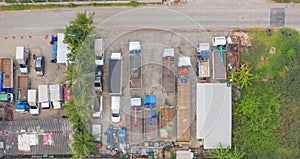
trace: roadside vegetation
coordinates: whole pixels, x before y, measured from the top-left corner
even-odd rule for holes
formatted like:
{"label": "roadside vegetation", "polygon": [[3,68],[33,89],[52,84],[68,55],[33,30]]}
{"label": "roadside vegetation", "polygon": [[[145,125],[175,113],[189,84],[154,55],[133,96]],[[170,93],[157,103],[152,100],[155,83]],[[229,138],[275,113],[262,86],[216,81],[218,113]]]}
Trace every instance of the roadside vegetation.
{"label": "roadside vegetation", "polygon": [[300,0],[275,0],[273,1],[284,3],[288,3],[292,2],[299,3],[300,1]]}
{"label": "roadside vegetation", "polygon": [[[98,3],[80,4],[71,3],[67,4],[47,4],[46,2],[43,4],[32,4],[32,1],[31,0],[24,2],[19,4],[15,1],[5,1],[8,3],[17,3],[3,6],[0,6],[0,11],[5,11],[24,10],[32,10],[45,9],[64,8],[72,8],[88,6],[101,7],[111,7],[122,6],[137,7],[141,5],[145,5],[144,3],[140,3],[133,0],[127,3]],[[155,4],[157,3],[152,3]],[[39,2],[41,2],[40,0]],[[50,0],[49,2],[51,2]]]}
{"label": "roadside vegetation", "polygon": [[91,134],[92,113],[90,108],[94,101],[92,89],[93,87],[94,67],[95,55],[94,57],[93,46],[94,41],[93,32],[94,28],[92,24],[93,24],[93,20],[94,14],[88,16],[86,12],[81,13],[77,13],[76,19],[70,22],[70,25],[66,27],[65,32],[65,37],[64,42],[67,43],[71,51],[68,58],[74,63],[68,63],[68,70],[66,71],[64,81],[68,83],[67,87],[71,89],[71,98],[68,102],[63,105],[70,122],[73,127],[73,141],[71,142],[72,148],[72,152],[73,158],[87,158],[91,157],[91,154],[96,151],[96,143],[94,142],[95,138]]}
{"label": "roadside vegetation", "polygon": [[[279,30],[275,30],[270,37],[265,31],[261,32],[249,32],[253,38],[252,46],[248,48],[243,48],[242,57],[243,64],[241,69],[246,69],[243,75],[251,78],[240,78],[245,80],[247,87],[242,87],[241,92],[241,98],[237,101],[233,103],[233,143],[241,152],[245,152],[245,157],[250,158],[300,158],[300,97],[300,36],[298,32],[284,28]],[[235,83],[242,85],[241,81],[233,81]],[[245,73],[248,71],[247,75]]]}

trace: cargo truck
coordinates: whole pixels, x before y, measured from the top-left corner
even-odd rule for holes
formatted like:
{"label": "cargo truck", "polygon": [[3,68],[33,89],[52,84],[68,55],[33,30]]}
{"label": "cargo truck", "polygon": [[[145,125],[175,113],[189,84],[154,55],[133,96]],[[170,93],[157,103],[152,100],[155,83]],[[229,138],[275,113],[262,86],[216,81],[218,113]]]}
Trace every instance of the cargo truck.
{"label": "cargo truck", "polygon": [[103,68],[101,66],[97,66],[96,64],[95,73],[95,77],[94,88],[96,92],[102,92],[103,84]]}
{"label": "cargo truck", "polygon": [[201,79],[205,79],[210,77],[209,57],[210,48],[209,43],[199,43],[197,46],[197,60],[196,73],[197,77]]}
{"label": "cargo truck", "polygon": [[115,123],[119,123],[120,121],[120,117],[121,113],[120,111],[121,97],[119,96],[112,96],[111,99],[111,104],[112,118],[112,122]]}
{"label": "cargo truck", "polygon": [[109,94],[114,95],[121,95],[122,93],[122,58],[121,53],[112,53],[111,56],[109,63],[109,73],[108,90]]}
{"label": "cargo truck", "polygon": [[16,106],[16,111],[19,112],[27,112],[29,111],[29,107],[27,99],[27,92],[30,87],[30,83],[29,78],[28,76],[18,76],[18,102]]}
{"label": "cargo truck", "polygon": [[14,68],[13,59],[11,58],[0,58],[0,92],[3,93],[13,93],[14,85]]}
{"label": "cargo truck", "polygon": [[49,90],[48,85],[38,85],[38,99],[39,107],[43,109],[49,109],[51,108],[49,96]]}
{"label": "cargo truck", "polygon": [[130,88],[137,89],[142,88],[142,64],[141,51],[141,47],[140,42],[136,41],[129,43],[130,59],[130,80],[129,78],[130,84]]}
{"label": "cargo truck", "polygon": [[[163,63],[167,63],[168,64],[163,64],[162,69],[162,82],[163,92],[166,93],[175,93],[175,75],[173,71],[171,71],[171,62],[174,61],[175,52],[174,48],[165,48],[163,51]],[[166,66],[167,65],[167,68]]]}
{"label": "cargo truck", "polygon": [[39,115],[40,111],[40,108],[37,102],[37,90],[35,89],[29,89],[27,95],[28,93],[28,102],[30,109],[30,113],[33,115]]}
{"label": "cargo truck", "polygon": [[29,51],[25,50],[25,47],[23,46],[20,46],[16,47],[16,60],[19,65],[20,71],[23,74],[28,74],[29,72],[29,67],[30,55]]}
{"label": "cargo truck", "polygon": [[156,96],[154,95],[146,95],[145,97],[144,106],[145,104],[144,115],[144,141],[157,141],[158,139],[158,113],[156,109]]}
{"label": "cargo truck", "polygon": [[98,66],[103,66],[104,64],[104,43],[103,39],[95,39],[94,44],[94,49],[96,57],[95,60],[95,65]]}
{"label": "cargo truck", "polygon": [[130,129],[131,144],[139,144],[143,142],[143,116],[142,105],[142,101],[140,97],[131,97],[130,102],[131,110],[130,115],[130,119],[131,131]]}

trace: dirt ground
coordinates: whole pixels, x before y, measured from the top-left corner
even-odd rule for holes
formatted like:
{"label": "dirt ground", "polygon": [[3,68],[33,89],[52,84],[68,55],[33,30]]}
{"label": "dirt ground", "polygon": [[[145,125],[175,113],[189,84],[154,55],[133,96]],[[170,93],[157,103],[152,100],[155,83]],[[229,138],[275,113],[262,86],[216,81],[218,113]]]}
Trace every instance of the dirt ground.
{"label": "dirt ground", "polygon": [[[45,109],[41,110],[41,114],[37,116],[33,116],[29,113],[23,113],[15,112],[15,105],[17,101],[17,79],[19,75],[25,76],[29,76],[31,83],[31,89],[37,89],[39,84],[59,84],[63,78],[63,73],[66,69],[66,66],[54,64],[55,63],[50,63],[51,58],[52,48],[49,42],[50,34],[47,39],[45,35],[41,35],[37,36],[15,37],[15,40],[11,37],[6,39],[2,38],[0,40],[0,46],[1,50],[0,53],[0,57],[10,57],[15,59],[16,50],[16,46],[23,46],[27,49],[31,51],[30,66],[30,70],[29,74],[21,74],[19,67],[14,59],[15,67],[15,78],[14,76],[15,90],[14,94],[15,96],[15,103],[13,107],[12,106],[13,112],[13,120],[22,120],[42,118],[59,118],[64,115],[64,111],[60,109],[55,109],[49,110]],[[33,58],[33,54],[38,55],[43,55],[45,58],[45,72],[44,76],[40,77],[41,76],[36,76],[34,67],[35,63]]]}

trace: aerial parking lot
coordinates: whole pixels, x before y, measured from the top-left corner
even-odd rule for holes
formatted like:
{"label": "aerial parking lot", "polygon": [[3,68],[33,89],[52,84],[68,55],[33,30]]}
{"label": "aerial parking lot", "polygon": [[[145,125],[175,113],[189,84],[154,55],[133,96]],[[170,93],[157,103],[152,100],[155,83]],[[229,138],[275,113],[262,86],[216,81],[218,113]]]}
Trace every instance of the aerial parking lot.
{"label": "aerial parking lot", "polygon": [[0,12],[0,101],[0,157],[17,158],[29,157],[34,158],[160,158],[182,159],[204,158],[299,158],[299,108],[299,52],[300,48],[299,27],[299,4],[251,0],[240,3],[230,0],[214,2],[206,1],[167,0],[160,4],[147,4],[132,1],[119,3],[99,1],[92,4],[80,4],[85,2],[75,2],[69,5],[38,5],[10,6],[8,0],[4,0],[5,6],[0,6],[0,10],[22,9],[52,8],[48,10],[33,10],[6,12]]}
{"label": "aerial parking lot", "polygon": [[[25,87],[25,89],[38,89],[38,85],[45,85],[60,84],[63,78],[63,73],[66,69],[66,65],[60,65],[49,62],[52,59],[51,54],[53,52],[50,43],[50,35],[49,38],[45,35],[41,35],[39,36],[30,36],[23,37],[25,36],[20,36],[12,38],[12,37],[5,39],[1,39],[0,47],[2,48],[1,53],[1,57],[8,57],[13,59],[14,63],[14,83],[15,87],[14,92],[14,105],[16,105],[18,101],[18,77],[23,76],[28,76],[29,79]],[[25,120],[43,118],[61,118],[64,114],[63,110],[59,109],[41,109],[39,116],[34,116],[30,113],[16,112],[16,108],[13,108],[13,120]],[[28,50],[30,53],[30,58],[28,59],[29,65],[28,69],[30,73],[26,74],[22,74],[20,70],[20,66],[18,64],[16,60],[16,47],[20,46],[24,46],[26,51]],[[37,76],[35,68],[36,61],[35,63],[34,55],[36,57],[40,56],[44,56],[44,76]],[[25,95],[27,94],[25,90]]]}

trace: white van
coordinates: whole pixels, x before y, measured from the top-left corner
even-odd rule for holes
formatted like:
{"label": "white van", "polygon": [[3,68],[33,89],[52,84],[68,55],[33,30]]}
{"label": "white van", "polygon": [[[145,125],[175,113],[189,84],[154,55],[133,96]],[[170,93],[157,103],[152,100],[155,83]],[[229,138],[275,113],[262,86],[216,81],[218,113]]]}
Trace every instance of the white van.
{"label": "white van", "polygon": [[119,96],[112,96],[111,99],[111,104],[112,118],[112,122],[115,123],[121,122],[120,121],[120,114],[121,116],[120,111],[120,104],[121,100],[120,102],[121,97]]}

